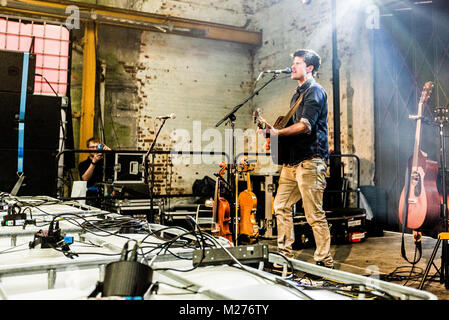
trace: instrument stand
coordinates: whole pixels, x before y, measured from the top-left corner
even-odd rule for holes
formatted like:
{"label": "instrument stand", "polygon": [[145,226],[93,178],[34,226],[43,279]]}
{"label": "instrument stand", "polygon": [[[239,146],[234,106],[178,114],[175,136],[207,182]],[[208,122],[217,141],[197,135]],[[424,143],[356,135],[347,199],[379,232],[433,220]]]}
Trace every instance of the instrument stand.
{"label": "instrument stand", "polygon": [[153,191],[154,185],[154,154],[152,154],[151,169],[151,185],[149,184],[148,177],[148,162],[147,160],[149,155],[152,151],[153,150],[157,140],[162,128],[164,125],[167,119],[163,118],[163,121],[159,128],[153,141],[149,149],[143,158],[144,174],[144,178],[145,184],[147,184],[149,188],[150,198],[150,212],[148,216],[147,214],[147,222],[151,223],[154,222],[154,189]]}
{"label": "instrument stand", "polygon": [[235,113],[244,105],[256,96],[264,88],[278,77],[279,73],[274,73],[271,79],[262,86],[257,90],[252,93],[245,101],[238,105],[234,107],[232,111],[229,113],[214,126],[219,127],[223,122],[229,119],[231,127],[231,154],[229,158],[230,161],[228,175],[228,183],[231,187],[231,198],[233,199],[230,203],[231,209],[234,209],[235,213],[234,225],[235,235],[234,233],[235,244],[237,244],[237,240],[238,236],[237,232],[238,220],[237,222],[238,210],[238,193],[236,189],[237,185],[236,180],[238,176],[236,173],[237,166],[235,156],[235,122],[236,118]]}
{"label": "instrument stand", "polygon": [[[440,154],[442,170],[442,189],[443,203],[441,204],[440,215],[443,220],[443,230],[445,231],[438,234],[438,239],[425,270],[423,277],[419,285],[418,289],[422,289],[432,265],[437,269],[437,272],[440,276],[440,283],[445,284],[445,288],[449,290],[449,264],[447,260],[449,258],[448,245],[449,236],[448,227],[447,195],[446,184],[446,167],[444,134],[443,129],[443,122],[440,121],[439,127],[440,143]],[[441,241],[442,243],[441,268],[438,270],[434,263],[434,259],[439,248]]]}

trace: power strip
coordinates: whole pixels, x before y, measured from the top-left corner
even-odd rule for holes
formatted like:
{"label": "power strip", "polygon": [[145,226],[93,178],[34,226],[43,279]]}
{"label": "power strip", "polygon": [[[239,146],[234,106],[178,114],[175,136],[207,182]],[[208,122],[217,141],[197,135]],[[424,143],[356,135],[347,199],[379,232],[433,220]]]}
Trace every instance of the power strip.
{"label": "power strip", "polygon": [[[247,246],[228,247],[226,248],[239,262],[243,264],[247,263],[268,262],[268,257],[269,253],[267,245],[245,245]],[[222,248],[206,248],[204,251],[204,257],[202,261],[203,250],[194,250],[192,262],[195,267],[200,265],[203,266],[211,265],[230,264],[236,264],[235,260]]]}
{"label": "power strip", "polygon": [[5,216],[4,216],[2,222],[1,220],[1,225],[4,226],[22,226],[25,224],[26,220],[27,217],[25,213],[12,213]]}

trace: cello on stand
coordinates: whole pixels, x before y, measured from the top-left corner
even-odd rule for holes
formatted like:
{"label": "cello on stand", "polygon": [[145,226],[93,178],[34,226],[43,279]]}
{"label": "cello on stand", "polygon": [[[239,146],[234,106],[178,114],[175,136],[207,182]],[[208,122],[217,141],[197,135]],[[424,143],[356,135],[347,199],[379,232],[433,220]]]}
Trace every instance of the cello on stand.
{"label": "cello on stand", "polygon": [[[428,159],[426,154],[421,149],[421,129],[423,113],[423,107],[429,98],[433,86],[433,82],[426,82],[423,89],[418,106],[418,115],[408,117],[416,120],[416,129],[413,155],[409,160],[406,172],[405,183],[400,196],[398,212],[400,221],[402,225],[402,240],[401,253],[404,259],[410,263],[415,264],[420,260],[422,254],[421,241],[421,229],[435,225],[440,220],[440,198],[436,183],[438,175],[438,162]],[[409,228],[413,230],[415,242],[419,255],[417,259],[412,262],[408,260],[405,253],[404,238],[405,228]]]}

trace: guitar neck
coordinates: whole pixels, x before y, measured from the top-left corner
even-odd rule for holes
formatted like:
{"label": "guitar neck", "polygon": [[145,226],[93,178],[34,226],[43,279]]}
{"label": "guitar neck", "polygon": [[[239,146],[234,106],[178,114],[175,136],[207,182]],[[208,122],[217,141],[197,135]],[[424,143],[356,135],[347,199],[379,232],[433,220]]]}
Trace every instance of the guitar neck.
{"label": "guitar neck", "polygon": [[423,107],[424,103],[426,103],[430,95],[431,91],[433,87],[433,83],[429,81],[425,83],[419,102],[418,106],[418,110],[416,127],[415,140],[413,156],[412,163],[412,172],[416,172],[418,164],[418,158],[420,150],[421,130],[422,118],[421,120],[423,113]]}
{"label": "guitar neck", "polygon": [[422,119],[421,121],[422,114],[422,110],[423,104],[419,102],[418,113],[418,117],[416,125],[416,129],[414,147],[413,157],[412,164],[412,171],[417,169],[418,162],[418,154],[420,149],[421,131]]}

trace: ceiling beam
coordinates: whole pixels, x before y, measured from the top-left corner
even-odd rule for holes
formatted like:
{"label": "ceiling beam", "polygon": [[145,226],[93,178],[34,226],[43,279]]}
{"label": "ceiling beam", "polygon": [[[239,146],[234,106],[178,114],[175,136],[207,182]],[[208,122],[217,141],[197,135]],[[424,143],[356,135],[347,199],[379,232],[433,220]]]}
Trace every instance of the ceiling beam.
{"label": "ceiling beam", "polygon": [[70,6],[76,6],[79,10],[79,19],[82,21],[93,21],[100,24],[113,25],[135,28],[152,31],[201,38],[233,42],[253,46],[260,46],[262,42],[262,32],[249,31],[241,27],[237,27],[233,26],[170,16],[117,8],[93,4],[62,0],[63,1],[47,0],[43,1],[31,0],[3,0],[0,6],[0,12],[7,12],[29,16],[36,16],[52,18],[64,21],[70,16],[65,10]]}

